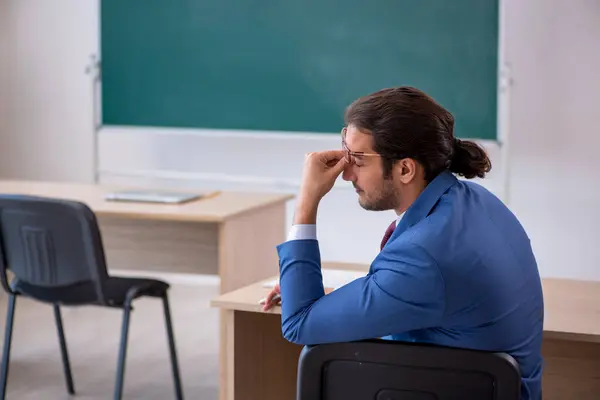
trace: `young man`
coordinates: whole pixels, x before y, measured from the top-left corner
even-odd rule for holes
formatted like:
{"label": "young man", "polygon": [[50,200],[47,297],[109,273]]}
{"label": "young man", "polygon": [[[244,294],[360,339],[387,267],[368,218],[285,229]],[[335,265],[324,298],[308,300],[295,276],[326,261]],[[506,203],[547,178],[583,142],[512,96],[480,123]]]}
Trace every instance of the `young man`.
{"label": "young man", "polygon": [[[406,341],[424,342],[454,347],[507,352],[518,361],[522,377],[522,399],[541,399],[543,308],[541,280],[528,237],[519,222],[503,203],[480,185],[456,178],[454,174],[467,178],[484,177],[492,166],[485,152],[473,142],[456,139],[453,133],[454,120],[451,114],[424,93],[414,88],[400,87],[380,91],[357,100],[346,109],[342,149],[309,154],[306,159],[290,240],[277,247],[280,260],[280,285],[267,298],[265,310],[274,306],[274,294],[281,294],[283,335],[289,341],[300,344],[340,342],[382,337]],[[319,202],[330,190],[339,174],[355,186],[360,205],[367,210],[395,210],[399,218],[391,224],[382,241],[382,250],[373,261],[368,274],[325,296],[322,282],[319,247],[316,238],[316,219]]]}

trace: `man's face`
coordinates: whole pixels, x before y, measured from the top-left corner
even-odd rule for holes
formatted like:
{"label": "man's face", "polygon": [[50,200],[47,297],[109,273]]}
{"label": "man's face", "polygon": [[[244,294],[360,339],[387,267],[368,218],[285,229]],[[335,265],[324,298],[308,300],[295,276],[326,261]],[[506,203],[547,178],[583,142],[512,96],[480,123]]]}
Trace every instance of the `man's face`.
{"label": "man's face", "polygon": [[[400,189],[395,186],[393,178],[393,172],[388,178],[384,178],[384,174],[381,157],[374,152],[373,147],[373,139],[371,135],[360,131],[351,124],[342,135],[345,144],[345,148],[349,161],[343,172],[343,179],[352,183],[356,190],[359,197],[359,203],[364,209],[374,211],[381,211],[398,208],[400,197]],[[356,153],[364,153],[364,155],[354,154]]]}

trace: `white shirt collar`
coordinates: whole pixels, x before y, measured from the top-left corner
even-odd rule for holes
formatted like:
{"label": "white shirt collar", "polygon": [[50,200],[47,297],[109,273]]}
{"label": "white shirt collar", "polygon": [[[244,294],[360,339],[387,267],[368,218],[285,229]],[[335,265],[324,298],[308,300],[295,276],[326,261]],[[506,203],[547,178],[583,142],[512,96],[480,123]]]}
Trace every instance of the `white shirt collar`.
{"label": "white shirt collar", "polygon": [[404,212],[398,216],[397,217],[396,222],[396,226],[399,226],[397,225],[401,222],[400,221],[404,215],[406,213]]}

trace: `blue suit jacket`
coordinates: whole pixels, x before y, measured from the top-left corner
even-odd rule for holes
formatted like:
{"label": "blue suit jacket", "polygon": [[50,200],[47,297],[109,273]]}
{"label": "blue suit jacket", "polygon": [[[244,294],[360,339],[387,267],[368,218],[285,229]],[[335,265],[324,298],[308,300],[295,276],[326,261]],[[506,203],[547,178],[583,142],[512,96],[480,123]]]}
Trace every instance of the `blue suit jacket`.
{"label": "blue suit jacket", "polygon": [[282,303],[282,333],[287,340],[299,344],[313,344],[387,337],[397,340],[423,342],[462,348],[508,352],[519,362],[522,376],[522,399],[540,399],[542,366],[541,347],[543,327],[543,297],[540,277],[528,237],[516,218],[501,201],[480,185],[459,180],[448,171],[442,173],[430,183],[404,215],[385,247],[373,261],[368,274],[325,296],[322,280],[318,242],[314,240],[291,240],[278,246]]}

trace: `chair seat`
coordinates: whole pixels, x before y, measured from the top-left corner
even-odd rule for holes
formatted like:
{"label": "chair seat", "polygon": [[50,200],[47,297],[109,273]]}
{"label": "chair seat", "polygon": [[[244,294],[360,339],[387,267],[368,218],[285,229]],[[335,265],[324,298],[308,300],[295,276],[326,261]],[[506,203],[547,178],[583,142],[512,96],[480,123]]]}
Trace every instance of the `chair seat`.
{"label": "chair seat", "polygon": [[16,280],[13,284],[13,290],[26,296],[31,297],[40,301],[51,303],[58,303],[68,305],[105,305],[117,307],[123,307],[129,290],[135,287],[144,288],[135,296],[163,297],[170,286],[163,281],[153,279],[141,278],[119,277],[109,277],[104,282],[104,294],[106,304],[100,303],[97,297],[97,292],[93,282],[87,281],[61,287],[48,287],[33,285],[21,280]]}

